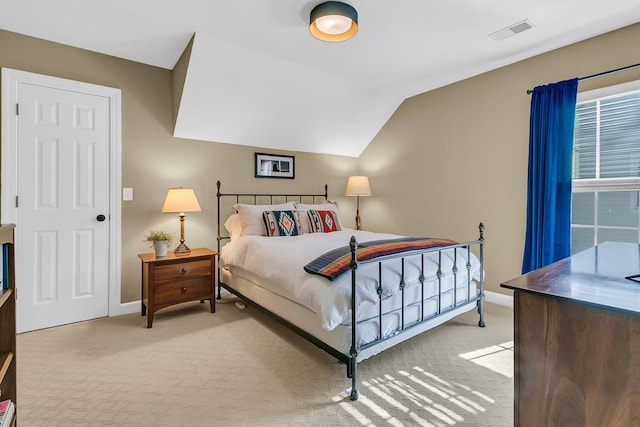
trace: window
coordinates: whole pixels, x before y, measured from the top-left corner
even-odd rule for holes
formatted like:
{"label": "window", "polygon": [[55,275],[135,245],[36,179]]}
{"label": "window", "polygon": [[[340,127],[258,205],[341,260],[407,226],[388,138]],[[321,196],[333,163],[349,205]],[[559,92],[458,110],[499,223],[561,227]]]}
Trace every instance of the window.
{"label": "window", "polygon": [[606,241],[640,243],[640,81],[579,94],[577,103],[573,154],[571,247],[572,254]]}

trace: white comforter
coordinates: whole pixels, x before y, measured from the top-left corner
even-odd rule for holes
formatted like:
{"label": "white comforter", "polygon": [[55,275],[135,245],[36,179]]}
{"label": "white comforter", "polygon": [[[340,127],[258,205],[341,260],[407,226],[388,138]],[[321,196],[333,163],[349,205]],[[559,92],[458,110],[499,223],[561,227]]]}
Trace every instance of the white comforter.
{"label": "white comforter", "polygon": [[[307,307],[317,314],[324,329],[331,330],[337,326],[351,321],[351,270],[331,281],[321,276],[306,273],[303,268],[310,261],[330,250],[348,245],[351,236],[355,236],[358,242],[397,238],[402,236],[345,229],[337,232],[305,234],[300,236],[288,237],[242,236],[233,239],[221,249],[221,265],[235,274]],[[358,266],[357,273],[356,307],[358,313],[362,304],[377,304],[378,263]],[[383,262],[383,299],[399,292],[401,265],[398,259]],[[405,264],[405,284],[407,288],[419,285],[420,256],[407,257]],[[453,250],[443,251],[441,268],[443,275],[443,289],[452,287]],[[425,283],[438,283],[436,278],[438,251],[425,256]],[[467,249],[457,249],[457,286],[466,282]],[[472,253],[471,266],[472,277],[477,278],[479,270],[479,262]]]}

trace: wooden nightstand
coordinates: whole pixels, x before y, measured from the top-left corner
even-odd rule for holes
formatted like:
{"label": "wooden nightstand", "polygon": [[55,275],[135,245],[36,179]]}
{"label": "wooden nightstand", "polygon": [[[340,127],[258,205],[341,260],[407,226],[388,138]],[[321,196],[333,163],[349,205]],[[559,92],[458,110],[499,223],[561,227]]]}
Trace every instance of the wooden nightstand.
{"label": "wooden nightstand", "polygon": [[205,248],[191,249],[191,254],[177,256],[171,251],[164,257],[157,258],[154,253],[147,253],[138,255],[142,262],[142,293],[141,316],[147,315],[147,329],[152,327],[154,313],[161,309],[176,304],[196,300],[209,300],[211,313],[215,313],[215,258],[218,252]]}

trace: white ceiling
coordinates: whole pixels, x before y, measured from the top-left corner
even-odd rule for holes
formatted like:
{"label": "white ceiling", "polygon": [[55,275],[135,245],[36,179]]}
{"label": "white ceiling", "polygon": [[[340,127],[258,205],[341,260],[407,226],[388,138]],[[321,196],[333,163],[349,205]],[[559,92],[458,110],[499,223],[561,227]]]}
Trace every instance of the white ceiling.
{"label": "white ceiling", "polygon": [[[308,12],[322,0],[56,0],[1,0],[0,28],[172,70],[194,33],[195,38],[174,136],[269,148],[357,156],[362,152],[404,99],[459,80],[640,21],[640,2],[636,0],[440,0],[349,0],[359,13],[359,31],[353,39],[340,43],[327,43],[316,40],[308,32]],[[535,28],[501,41],[495,41],[487,35],[524,19],[529,19]]]}

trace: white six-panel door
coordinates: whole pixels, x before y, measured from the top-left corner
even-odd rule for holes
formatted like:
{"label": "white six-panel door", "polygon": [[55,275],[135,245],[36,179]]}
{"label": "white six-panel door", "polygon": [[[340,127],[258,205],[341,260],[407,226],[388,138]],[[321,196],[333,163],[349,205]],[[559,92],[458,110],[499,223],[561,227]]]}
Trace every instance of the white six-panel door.
{"label": "white six-panel door", "polygon": [[[15,211],[16,241],[17,329],[22,332],[106,316],[110,314],[110,299],[115,294],[110,287],[113,282],[113,263],[109,261],[113,253],[113,227],[109,227],[113,200],[110,188],[112,184],[111,173],[113,118],[112,99],[108,96],[29,82],[17,81],[14,88],[16,97],[15,146],[16,165],[15,182],[17,201]],[[8,199],[3,188],[3,203]]]}
{"label": "white six-panel door", "polygon": [[16,246],[16,258],[23,286],[19,287],[18,312],[18,324],[21,331],[37,329],[108,315],[109,192],[109,98],[21,83],[18,88],[20,104],[18,124],[18,204],[20,220],[20,245]]}

